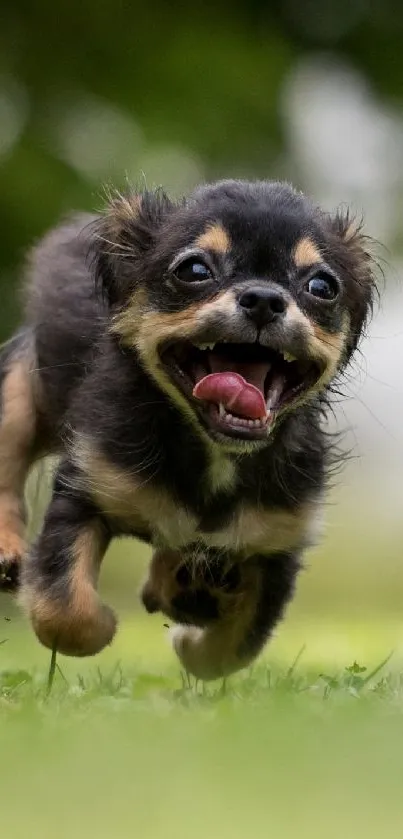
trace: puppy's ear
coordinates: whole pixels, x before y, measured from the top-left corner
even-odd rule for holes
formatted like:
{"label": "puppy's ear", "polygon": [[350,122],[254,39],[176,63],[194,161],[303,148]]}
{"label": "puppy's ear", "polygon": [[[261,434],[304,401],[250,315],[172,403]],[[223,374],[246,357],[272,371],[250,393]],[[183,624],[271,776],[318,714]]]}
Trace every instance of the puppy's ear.
{"label": "puppy's ear", "polygon": [[356,348],[372,313],[374,300],[376,293],[376,272],[377,264],[373,254],[374,244],[370,238],[363,232],[361,220],[351,217],[350,212],[337,212],[334,217],[328,219],[330,230],[332,255],[339,271],[345,282],[346,302],[350,317],[350,327],[347,345],[347,357],[349,358]]}
{"label": "puppy's ear", "polygon": [[125,195],[116,194],[110,198],[106,211],[93,227],[93,246],[92,251],[96,285],[112,307],[125,300],[135,288],[136,276],[141,276],[141,265],[155,243],[157,235],[165,220],[176,207],[162,190],[138,192]]}

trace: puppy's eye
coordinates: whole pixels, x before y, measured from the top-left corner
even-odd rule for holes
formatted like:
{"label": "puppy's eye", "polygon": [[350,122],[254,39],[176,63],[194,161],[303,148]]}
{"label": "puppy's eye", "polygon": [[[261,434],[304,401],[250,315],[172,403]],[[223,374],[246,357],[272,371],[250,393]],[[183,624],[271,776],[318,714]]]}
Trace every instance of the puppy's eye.
{"label": "puppy's eye", "polygon": [[325,300],[334,300],[337,296],[339,290],[337,280],[332,276],[321,272],[310,279],[307,284],[306,289],[312,296]]}
{"label": "puppy's eye", "polygon": [[212,279],[212,274],[209,268],[199,257],[189,257],[176,267],[173,273],[176,278],[182,282],[189,283],[196,283]]}

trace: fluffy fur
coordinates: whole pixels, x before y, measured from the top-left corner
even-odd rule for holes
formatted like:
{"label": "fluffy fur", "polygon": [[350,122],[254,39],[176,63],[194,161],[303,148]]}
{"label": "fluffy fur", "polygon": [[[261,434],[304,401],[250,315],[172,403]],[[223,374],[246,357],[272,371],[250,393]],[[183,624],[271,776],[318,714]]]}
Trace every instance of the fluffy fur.
{"label": "fluffy fur", "polygon": [[[70,655],[93,655],[113,640],[117,619],[97,593],[97,579],[104,554],[111,538],[127,533],[153,544],[154,555],[141,597],[148,611],[161,610],[179,625],[173,630],[173,645],[185,669],[204,679],[219,677],[246,665],[260,652],[292,595],[302,552],[312,541],[326,477],[329,445],[321,424],[331,386],[352,357],[371,309],[374,279],[364,236],[347,216],[329,216],[285,183],[228,181],[201,187],[187,199],[175,204],[161,191],[113,197],[102,217],[79,217],[50,233],[33,252],[29,263],[25,325],[2,351],[0,374],[0,565],[4,587],[13,587],[20,576],[21,600],[42,643]],[[270,382],[277,373],[286,388],[273,404],[270,422],[257,427],[192,396],[192,388],[213,362],[238,371],[268,369],[263,391],[270,403]],[[39,538],[26,556],[24,540],[23,489],[27,473],[33,461],[51,452],[61,455],[52,497]]]}

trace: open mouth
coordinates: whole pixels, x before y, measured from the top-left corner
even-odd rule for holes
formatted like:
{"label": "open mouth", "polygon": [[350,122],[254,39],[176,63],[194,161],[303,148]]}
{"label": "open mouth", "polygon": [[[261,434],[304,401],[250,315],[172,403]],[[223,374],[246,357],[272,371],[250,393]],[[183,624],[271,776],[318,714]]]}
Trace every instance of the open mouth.
{"label": "open mouth", "polygon": [[264,439],[280,411],[288,407],[316,384],[322,372],[319,364],[311,359],[297,359],[286,352],[282,353],[259,344],[218,343],[210,345],[196,345],[188,341],[181,341],[166,347],[160,358],[177,385],[202,412],[210,427],[230,437],[244,439]]}

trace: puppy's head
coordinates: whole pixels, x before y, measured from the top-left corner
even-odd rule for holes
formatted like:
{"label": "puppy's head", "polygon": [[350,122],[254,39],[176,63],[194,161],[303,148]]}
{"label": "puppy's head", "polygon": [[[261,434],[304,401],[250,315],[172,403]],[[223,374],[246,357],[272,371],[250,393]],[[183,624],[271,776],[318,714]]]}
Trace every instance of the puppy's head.
{"label": "puppy's head", "polygon": [[123,345],[135,351],[144,369],[202,434],[222,445],[241,448],[246,442],[266,442],[282,417],[325,391],[351,357],[370,311],[374,286],[371,260],[359,228],[345,215],[329,216],[312,205],[310,201],[285,183],[226,181],[200,188],[184,202],[175,205],[161,192],[114,198],[98,227],[98,276],[111,306],[111,328]]}

